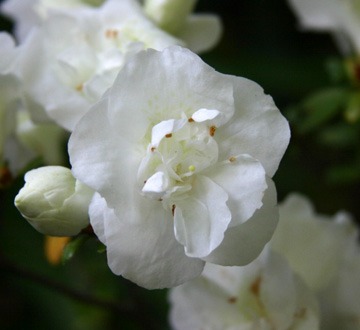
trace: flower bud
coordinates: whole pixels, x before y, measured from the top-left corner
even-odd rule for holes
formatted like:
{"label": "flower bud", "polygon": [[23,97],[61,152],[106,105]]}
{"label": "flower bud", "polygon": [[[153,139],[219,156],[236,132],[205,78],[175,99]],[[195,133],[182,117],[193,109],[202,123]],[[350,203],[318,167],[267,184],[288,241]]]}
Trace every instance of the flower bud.
{"label": "flower bud", "polygon": [[89,225],[88,211],[88,207],[93,195],[93,190],[72,176],[70,169],[59,166],[46,166],[27,172],[25,176],[25,185],[19,192],[15,199],[15,205],[21,213],[36,230],[46,235],[55,236],[72,236],[77,234],[84,228]]}
{"label": "flower bud", "polygon": [[172,34],[176,34],[180,30],[186,19],[188,15],[192,12],[197,1],[195,0],[145,0],[144,6],[144,10],[148,17],[152,19],[159,27],[168,32]]}

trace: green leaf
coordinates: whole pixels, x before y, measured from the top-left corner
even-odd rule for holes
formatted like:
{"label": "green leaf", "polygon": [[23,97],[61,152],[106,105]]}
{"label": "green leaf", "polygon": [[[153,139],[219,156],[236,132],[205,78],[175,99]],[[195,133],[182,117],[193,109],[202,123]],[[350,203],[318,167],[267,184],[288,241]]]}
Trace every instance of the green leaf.
{"label": "green leaf", "polygon": [[344,88],[331,88],[319,92],[307,98],[303,103],[303,109],[306,111],[305,118],[302,122],[298,127],[299,132],[304,134],[312,131],[334,118],[345,105],[348,100],[349,96],[349,90]]}
{"label": "green leaf", "polygon": [[345,184],[352,183],[356,182],[360,180],[360,169],[358,165],[359,164],[349,164],[347,165],[343,165],[335,167],[332,168],[327,171],[326,176],[327,179],[329,183],[334,184]]}
{"label": "green leaf", "polygon": [[321,131],[318,137],[320,143],[327,146],[331,147],[342,148],[357,146],[359,138],[358,135],[358,128],[343,122],[326,128]]}
{"label": "green leaf", "polygon": [[333,57],[328,59],[325,64],[326,69],[330,77],[331,81],[335,83],[339,83],[347,80],[348,78],[348,74],[344,61],[340,58]]}
{"label": "green leaf", "polygon": [[65,246],[61,261],[63,265],[67,263],[70,259],[72,259],[77,252],[80,248],[86,242],[89,237],[89,235],[85,234],[81,234],[74,239]]}
{"label": "green leaf", "polygon": [[344,114],[346,120],[350,123],[356,123],[360,118],[360,93],[357,92],[352,94],[345,109]]}

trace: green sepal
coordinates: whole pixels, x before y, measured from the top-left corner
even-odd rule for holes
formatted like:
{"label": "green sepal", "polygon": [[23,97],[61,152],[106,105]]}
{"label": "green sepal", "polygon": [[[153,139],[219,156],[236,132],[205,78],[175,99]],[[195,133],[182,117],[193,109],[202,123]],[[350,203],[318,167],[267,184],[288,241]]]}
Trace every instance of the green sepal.
{"label": "green sepal", "polygon": [[87,234],[81,234],[75,238],[65,246],[61,261],[64,266],[70,259],[72,259],[77,252],[83,245],[88,239],[90,236]]}

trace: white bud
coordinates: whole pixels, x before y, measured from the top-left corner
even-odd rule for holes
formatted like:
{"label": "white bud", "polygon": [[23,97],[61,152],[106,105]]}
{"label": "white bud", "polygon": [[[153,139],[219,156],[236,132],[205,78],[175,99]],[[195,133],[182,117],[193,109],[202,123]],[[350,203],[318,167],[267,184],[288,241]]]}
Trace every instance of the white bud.
{"label": "white bud", "polygon": [[148,17],[152,19],[159,27],[168,32],[172,34],[176,34],[181,28],[185,21],[187,17],[193,10],[197,0],[145,0],[144,6],[144,10]]}
{"label": "white bud", "polygon": [[21,213],[36,230],[46,235],[55,236],[72,236],[77,234],[89,224],[88,211],[88,207],[93,195],[93,190],[72,176],[70,169],[59,166],[46,166],[27,172],[25,176],[25,185],[19,192],[15,199],[15,205]]}

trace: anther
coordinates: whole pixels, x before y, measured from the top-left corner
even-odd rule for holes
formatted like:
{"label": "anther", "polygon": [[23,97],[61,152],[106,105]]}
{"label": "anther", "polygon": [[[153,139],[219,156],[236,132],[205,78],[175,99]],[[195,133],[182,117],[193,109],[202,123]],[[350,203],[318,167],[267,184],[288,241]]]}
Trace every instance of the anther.
{"label": "anther", "polygon": [[156,148],[155,147],[151,147],[151,152],[153,152]]}
{"label": "anther", "polygon": [[250,291],[256,296],[259,296],[261,282],[262,280],[261,276],[259,276],[252,284],[250,287]]}
{"label": "anther", "polygon": [[146,181],[145,179],[144,184],[146,184],[147,180]]}
{"label": "anther", "polygon": [[194,122],[194,119],[193,118],[189,118],[188,121],[188,122],[192,123],[190,122]]}
{"label": "anther", "polygon": [[189,171],[194,172],[195,170],[196,169],[194,165],[190,165],[189,167]]}
{"label": "anther", "polygon": [[82,91],[83,89],[83,85],[81,84],[77,86],[76,89],[78,91]]}
{"label": "anther", "polygon": [[236,303],[237,299],[236,297],[230,297],[228,300],[229,303],[232,304]]}
{"label": "anther", "polygon": [[237,159],[235,157],[231,157],[229,160],[231,162],[233,162]]}
{"label": "anther", "polygon": [[161,198],[157,200],[160,201],[160,202],[164,200]]}
{"label": "anther", "polygon": [[172,137],[172,133],[168,133],[170,134],[166,134],[165,137],[167,138],[171,138]]}
{"label": "anther", "polygon": [[172,207],[172,216],[174,216],[176,206],[173,204]]}
{"label": "anther", "polygon": [[107,31],[106,29],[106,38],[110,39],[111,38],[116,38],[118,35],[118,31],[116,30],[112,30],[108,29]]}
{"label": "anther", "polygon": [[216,130],[216,126],[211,126],[209,130],[209,132],[210,136],[214,136]]}

